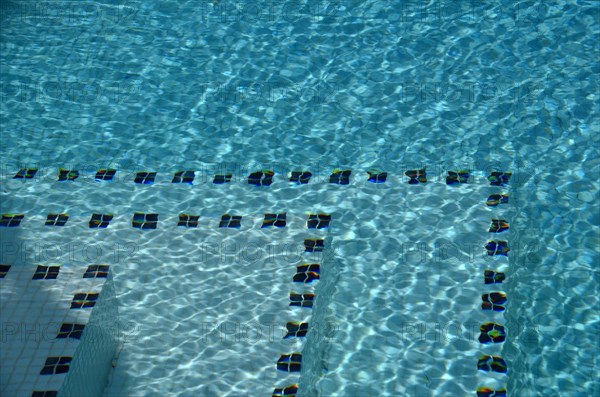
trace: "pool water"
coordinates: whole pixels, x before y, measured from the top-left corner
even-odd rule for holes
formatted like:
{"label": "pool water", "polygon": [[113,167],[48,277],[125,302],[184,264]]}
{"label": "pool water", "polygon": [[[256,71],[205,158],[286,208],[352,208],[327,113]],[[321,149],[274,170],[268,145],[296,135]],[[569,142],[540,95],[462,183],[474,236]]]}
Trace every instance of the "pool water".
{"label": "pool water", "polygon": [[[598,286],[600,199],[598,41],[600,11],[596,2],[497,2],[345,1],[260,2],[212,1],[105,1],[89,2],[1,2],[1,212],[27,215],[18,232],[1,230],[1,237],[39,255],[18,255],[3,242],[1,262],[19,266],[59,263],[75,266],[109,263],[120,312],[113,325],[121,342],[104,396],[209,396],[270,395],[274,389],[297,383],[301,396],[474,396],[478,387],[507,388],[507,396],[599,396],[597,346],[600,333]],[[490,321],[507,327],[505,343],[480,344],[479,326]],[[301,263],[321,263],[320,280],[306,285],[291,282]],[[302,373],[288,373],[275,369],[280,354],[303,352]],[[505,312],[481,311],[482,294],[498,291],[507,295]],[[130,219],[135,212],[159,213],[157,230],[133,230]],[[476,369],[483,355],[501,356],[509,365],[506,375]],[[289,292],[316,294],[314,309],[289,307]],[[272,186],[255,187],[247,183],[248,174],[261,170],[275,170]],[[42,228],[48,213],[70,213],[70,223],[58,231]],[[87,227],[91,213],[115,214],[111,227],[97,232]],[[488,256],[484,247],[490,239],[508,240],[511,250],[508,256]],[[306,338],[282,339],[289,321],[310,323]],[[328,229],[306,229],[308,214],[329,213],[333,219]],[[265,213],[287,213],[286,228],[261,228]],[[451,187],[444,182],[448,171],[470,170],[469,183]],[[482,283],[485,268],[506,272],[506,282],[492,286]],[[323,253],[303,253],[303,240],[322,237],[327,245]],[[198,229],[176,228],[180,213],[200,215]],[[239,230],[218,228],[223,213],[243,216]],[[309,170],[314,176],[306,186],[289,183],[288,172]],[[334,169],[353,170],[348,186],[328,183]],[[170,183],[175,171],[194,170],[196,177],[192,185]],[[407,184],[406,171],[427,168],[428,183]],[[506,187],[491,186],[488,177],[493,171],[513,173]],[[497,237],[489,233],[490,220],[507,219],[511,229]],[[24,166],[41,170],[34,182],[11,179]],[[158,172],[154,185],[133,184],[136,171]],[[118,169],[114,182],[96,182],[93,175],[101,168]],[[58,168],[81,171],[75,182],[56,182]],[[510,202],[493,208],[485,204],[489,194],[508,193]],[[389,173],[385,184],[370,183],[366,171],[377,169]],[[231,184],[214,185],[213,176],[231,172]],[[12,382],[2,371],[2,388]]]}

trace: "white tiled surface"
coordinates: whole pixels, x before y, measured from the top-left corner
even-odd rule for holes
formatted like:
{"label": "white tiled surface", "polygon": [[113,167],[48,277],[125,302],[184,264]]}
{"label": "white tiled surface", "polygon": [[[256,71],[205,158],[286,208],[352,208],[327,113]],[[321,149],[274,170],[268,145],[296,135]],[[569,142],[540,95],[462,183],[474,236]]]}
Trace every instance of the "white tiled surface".
{"label": "white tiled surface", "polygon": [[[0,371],[0,395],[5,396],[30,396],[33,390],[58,390],[67,374],[51,375],[39,375],[48,356],[72,356],[80,342],[74,338],[55,339],[63,322],[86,324],[93,309],[69,309],[75,292],[100,292],[105,279],[84,279],[83,275],[88,265],[62,265],[57,280],[31,280],[38,264],[20,264],[12,266],[4,279],[0,279],[0,311],[2,319],[2,347],[0,351],[1,366]],[[13,230],[2,230],[3,238],[8,233],[14,233]],[[39,265],[57,265],[54,263],[39,263]]]}
{"label": "white tiled surface", "polygon": [[112,273],[109,273],[101,293],[87,324],[81,341],[73,358],[69,372],[60,390],[59,397],[95,397],[101,395],[106,385],[111,367],[117,351],[120,334],[117,324],[119,315]]}

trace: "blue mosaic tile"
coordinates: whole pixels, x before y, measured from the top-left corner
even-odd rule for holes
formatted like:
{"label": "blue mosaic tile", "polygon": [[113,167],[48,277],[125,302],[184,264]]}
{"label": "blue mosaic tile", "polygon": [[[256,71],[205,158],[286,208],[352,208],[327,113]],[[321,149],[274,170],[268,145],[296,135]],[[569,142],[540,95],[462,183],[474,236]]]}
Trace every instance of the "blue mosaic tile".
{"label": "blue mosaic tile", "polygon": [[504,241],[500,241],[492,240],[494,241],[489,241],[485,246],[486,251],[487,249],[487,254],[490,256],[508,256],[508,251],[509,253],[510,249],[508,246],[508,242]]}
{"label": "blue mosaic tile", "polygon": [[58,396],[58,392],[56,391],[33,391],[31,397],[56,397]]}
{"label": "blue mosaic tile", "polygon": [[478,361],[477,366],[478,370],[486,372],[490,371],[500,373],[507,373],[508,369],[507,364],[503,358],[498,356],[494,356],[484,355]]}
{"label": "blue mosaic tile", "polygon": [[279,214],[265,214],[263,223],[261,227],[261,228],[265,228],[273,226],[280,228],[282,228],[286,226],[286,213],[281,213]]}
{"label": "blue mosaic tile", "polygon": [[489,229],[490,234],[491,233],[501,233],[505,231],[509,230],[509,223],[506,221],[502,219],[492,219],[492,223]]}
{"label": "blue mosaic tile", "polygon": [[138,172],[135,177],[134,182],[138,184],[153,184],[155,181],[156,176],[157,172]]}
{"label": "blue mosaic tile", "polygon": [[79,340],[86,325],[82,324],[68,323],[63,323],[55,339],[64,339],[68,338],[75,339]]}
{"label": "blue mosaic tile", "polygon": [[495,390],[492,389],[487,387],[479,387],[477,390],[477,397],[506,397],[507,393],[506,389],[503,388]]}
{"label": "blue mosaic tile", "polygon": [[64,226],[68,220],[69,218],[68,214],[47,214],[47,219],[45,223],[46,226]]}
{"label": "blue mosaic tile", "polygon": [[293,171],[295,172],[291,172],[291,177],[290,175],[289,181],[294,183],[301,184],[308,184],[313,174],[307,171]]}
{"label": "blue mosaic tile", "polygon": [[107,278],[109,270],[109,265],[90,265],[86,270],[83,276],[83,278]]}
{"label": "blue mosaic tile", "polygon": [[151,213],[145,214],[147,213],[141,213],[135,212],[132,221],[132,225],[134,228],[147,229],[157,229],[158,218],[159,214]]}
{"label": "blue mosaic tile", "polygon": [[98,214],[94,213],[94,215],[93,213],[89,222],[89,228],[106,228],[108,227],[110,222],[113,218],[113,214]]}
{"label": "blue mosaic tile", "polygon": [[505,204],[509,202],[509,196],[505,194],[493,194],[488,197],[486,203],[489,207],[490,206],[494,207],[500,204]]}
{"label": "blue mosaic tile", "polygon": [[410,170],[405,172],[405,174],[409,179],[408,184],[423,184],[427,182],[426,173],[426,169],[422,169],[418,170]]}
{"label": "blue mosaic tile", "polygon": [[283,339],[287,339],[295,337],[301,338],[299,337],[305,337],[308,331],[309,324],[306,322],[288,322],[286,325],[287,332]]}
{"label": "blue mosaic tile", "polygon": [[11,265],[0,265],[0,279],[5,277],[10,269],[11,267]]}
{"label": "blue mosaic tile", "polygon": [[24,214],[2,214],[1,216],[0,223],[0,227],[18,227],[23,219],[24,219]]}
{"label": "blue mosaic tile", "polygon": [[322,252],[324,248],[324,240],[322,239],[305,239],[304,244],[305,248],[305,252]]}
{"label": "blue mosaic tile", "polygon": [[256,186],[270,186],[272,183],[272,179],[274,175],[274,171],[266,170],[262,171],[255,172],[250,174],[248,178],[248,184]]}
{"label": "blue mosaic tile", "polygon": [[446,178],[446,183],[447,185],[451,185],[464,184],[468,182],[468,179],[470,175],[468,171],[457,171],[459,172],[448,171],[448,175]]}
{"label": "blue mosaic tile", "polygon": [[301,372],[301,367],[302,357],[301,353],[294,353],[290,354],[282,354],[277,363],[277,369],[281,371],[290,372]]}
{"label": "blue mosaic tile", "polygon": [[101,169],[96,173],[95,178],[96,182],[104,181],[112,181],[116,173],[116,169]]}
{"label": "blue mosaic tile", "polygon": [[219,228],[240,228],[241,226],[241,221],[242,217],[240,216],[234,216],[227,214],[226,214],[222,216],[219,226]]}
{"label": "blue mosaic tile", "polygon": [[294,282],[303,283],[310,283],[313,281],[320,279],[320,264],[304,264],[297,267],[297,273],[294,275],[293,280]]}
{"label": "blue mosaic tile", "polygon": [[57,278],[60,271],[60,266],[37,266],[37,268],[31,280],[46,279],[55,279]]}
{"label": "blue mosaic tile", "polygon": [[58,177],[58,181],[73,181],[79,177],[79,171],[75,170],[68,170],[60,168],[59,170]]}
{"label": "blue mosaic tile", "polygon": [[232,178],[232,174],[218,174],[214,176],[213,183],[215,184],[219,184],[230,183]]}
{"label": "blue mosaic tile", "polygon": [[506,331],[504,326],[495,323],[486,323],[480,326],[480,334],[479,339],[480,343],[484,344],[493,343],[501,343],[505,341],[506,337]]}
{"label": "blue mosaic tile", "polygon": [[183,183],[192,184],[194,180],[195,176],[195,172],[190,170],[186,171],[179,171],[175,173],[173,179],[172,178],[172,183]]}
{"label": "blue mosaic tile", "polygon": [[368,181],[372,183],[382,183],[386,182],[386,181],[388,174],[387,172],[382,172],[378,170],[369,170],[368,172],[367,170],[368,176]]}
{"label": "blue mosaic tile", "polygon": [[296,395],[298,391],[298,386],[297,384],[293,384],[288,386],[284,388],[276,388],[273,393],[271,397],[296,397]]}
{"label": "blue mosaic tile", "polygon": [[177,226],[191,228],[195,228],[198,226],[199,222],[199,216],[195,215],[181,214],[179,216],[179,220]]}
{"label": "blue mosaic tile", "polygon": [[67,373],[69,369],[70,364],[72,360],[72,357],[62,356],[64,357],[49,357],[47,358],[44,366],[40,372],[40,375],[52,375],[56,374]]}
{"label": "blue mosaic tile", "polygon": [[507,298],[505,294],[501,292],[493,292],[487,293],[482,295],[482,310],[491,311],[501,312],[505,310],[504,304],[507,302]]}
{"label": "blue mosaic tile", "polygon": [[497,284],[502,283],[505,279],[506,278],[505,273],[500,272],[496,272],[492,270],[485,270],[484,273],[484,283],[487,284]]}
{"label": "blue mosaic tile", "polygon": [[70,309],[90,308],[94,307],[99,296],[99,293],[76,293],[72,301]]}
{"label": "blue mosaic tile", "polygon": [[352,171],[350,170],[334,170],[330,176],[329,179],[329,183],[343,185],[348,185],[350,181],[349,179],[351,175]]}
{"label": "blue mosaic tile", "polygon": [[512,175],[512,173],[508,172],[492,172],[488,177],[488,182],[489,180],[491,186],[507,186]]}
{"label": "blue mosaic tile", "polygon": [[13,178],[14,179],[30,179],[34,178],[38,170],[37,168],[21,168]]}
{"label": "blue mosaic tile", "polygon": [[289,306],[292,306],[308,308],[312,308],[314,303],[315,295],[310,293],[303,294],[299,294],[295,293],[291,292],[293,293],[290,293],[290,302]]}
{"label": "blue mosaic tile", "polygon": [[331,220],[331,215],[327,214],[321,214],[323,213],[319,214],[309,214],[309,217],[307,223],[307,228],[312,229],[321,229],[328,228],[330,224]]}

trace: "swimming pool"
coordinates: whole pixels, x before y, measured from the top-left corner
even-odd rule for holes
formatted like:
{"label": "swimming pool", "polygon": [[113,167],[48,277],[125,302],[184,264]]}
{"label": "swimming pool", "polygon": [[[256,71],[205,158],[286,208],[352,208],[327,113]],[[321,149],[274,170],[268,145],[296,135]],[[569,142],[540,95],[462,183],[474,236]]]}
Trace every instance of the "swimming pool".
{"label": "swimming pool", "polygon": [[[597,5],[584,2],[500,2],[495,5],[446,2],[221,2],[188,2],[3,2],[1,17],[2,214],[24,214],[20,227],[2,229],[2,264],[12,266],[0,283],[5,313],[12,274],[29,275],[39,266],[61,265],[61,272],[79,277],[91,265],[109,265],[119,314],[108,327],[120,342],[104,395],[270,395],[274,389],[298,384],[298,395],[385,396],[476,395],[477,387],[506,388],[509,396],[600,394],[594,348],[598,341],[598,88]],[[505,325],[507,337],[503,343],[481,344],[479,326],[489,322]],[[3,343],[29,343],[33,337],[3,317]],[[477,369],[483,355],[501,356],[509,366],[506,374]],[[276,370],[282,354],[302,353],[301,373]],[[482,294],[505,293],[506,311],[482,310]],[[293,282],[302,264],[320,264],[319,279],[309,283]],[[158,214],[157,229],[134,228],[134,213]],[[310,323],[306,337],[284,339],[287,323]],[[290,306],[290,292],[315,295],[314,308]],[[489,257],[484,246],[491,240],[507,240],[511,252]],[[249,185],[250,173],[274,170],[271,186]],[[330,228],[308,229],[309,215],[331,214]],[[506,272],[506,281],[497,285],[484,284],[484,269]],[[2,367],[2,395],[12,393],[16,374]],[[266,214],[286,214],[286,227],[262,227]],[[467,184],[447,185],[447,172],[469,170]],[[506,186],[491,186],[488,177],[494,172],[513,172]],[[493,218],[507,220],[511,229],[496,236],[488,231]],[[65,227],[46,227],[47,214],[69,214]],[[114,215],[106,229],[89,227],[93,214]],[[407,170],[427,170],[427,183],[408,184]],[[313,177],[306,185],[288,181],[292,171],[310,171]],[[485,204],[490,194],[508,193],[510,202],[493,207]],[[239,228],[219,228],[225,214],[242,216]],[[323,252],[305,252],[305,239],[324,239]],[[347,184],[330,183],[335,169],[352,171]],[[194,171],[194,183],[173,183],[176,171]],[[157,172],[154,184],[134,183],[138,172]],[[181,214],[198,216],[198,227],[178,227]],[[12,179],[20,168],[38,168],[33,179]],[[59,168],[80,172],[74,181],[59,181]],[[96,181],[99,169],[116,169],[113,181]],[[385,183],[370,183],[368,171],[388,172]],[[216,175],[232,174],[231,183],[213,184]],[[29,364],[37,377],[44,364],[44,357]],[[70,305],[73,294],[63,293],[55,302]],[[3,362],[21,361],[15,355],[2,357]]]}

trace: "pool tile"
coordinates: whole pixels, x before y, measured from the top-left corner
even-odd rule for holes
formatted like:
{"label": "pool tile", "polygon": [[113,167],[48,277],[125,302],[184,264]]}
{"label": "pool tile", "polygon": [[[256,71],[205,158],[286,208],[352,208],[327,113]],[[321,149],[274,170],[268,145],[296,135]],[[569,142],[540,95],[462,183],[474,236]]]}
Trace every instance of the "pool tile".
{"label": "pool tile", "polygon": [[459,171],[455,172],[451,171],[448,171],[448,175],[446,178],[446,184],[449,185],[464,184],[468,182],[469,175],[470,177],[469,171],[466,171],[462,170],[464,171]]}
{"label": "pool tile", "polygon": [[154,184],[157,173],[155,172],[137,172],[135,177],[134,182],[138,184]]}
{"label": "pool tile", "polygon": [[91,218],[89,222],[89,227],[92,228],[106,228],[108,227],[110,222],[113,218],[113,214],[98,214],[94,213]]}
{"label": "pool tile", "polygon": [[506,278],[505,273],[501,272],[496,272],[492,270],[485,270],[484,273],[484,280],[485,284],[497,284],[502,283],[505,279]]}
{"label": "pool tile", "polygon": [[507,186],[512,175],[512,173],[510,172],[492,172],[487,178],[490,183],[491,186]]}
{"label": "pool tile", "polygon": [[331,215],[329,214],[324,214],[320,213],[322,214],[309,214],[309,217],[307,223],[307,228],[312,229],[321,229],[328,228],[331,221]]}
{"label": "pool tile", "polygon": [[219,226],[219,228],[236,228],[240,229],[241,225],[242,216],[233,216],[235,215],[224,214],[221,219]]}
{"label": "pool tile", "polygon": [[507,204],[509,201],[509,196],[506,194],[493,194],[488,197],[488,198],[486,202],[486,205],[494,207],[500,204]]}
{"label": "pool tile", "polygon": [[284,388],[276,388],[273,393],[271,397],[295,397],[298,391],[298,386],[297,384],[293,384],[288,386]]}
{"label": "pool tile", "polygon": [[309,238],[304,240],[305,252],[322,252],[324,248],[324,240],[322,239]]}
{"label": "pool tile", "polygon": [[70,215],[66,214],[47,214],[47,219],[45,223],[46,226],[64,226],[68,220]]}
{"label": "pool tile", "polygon": [[64,373],[68,372],[72,358],[73,357],[64,356],[60,357],[56,356],[54,357],[49,357],[47,358],[44,366],[40,372],[40,375],[51,375]]}
{"label": "pool tile", "polygon": [[305,337],[308,331],[309,324],[306,322],[288,322],[286,325],[287,332],[283,339],[287,339],[295,337],[299,338],[301,337]]}
{"label": "pool tile", "polygon": [[248,184],[256,186],[270,186],[272,183],[272,179],[274,175],[274,171],[266,170],[264,171],[259,171],[251,173],[248,177]]}
{"label": "pool tile", "polygon": [[63,323],[55,339],[64,339],[68,338],[75,339],[80,339],[85,326],[84,324],[68,323]]}
{"label": "pool tile", "polygon": [[277,363],[277,369],[281,371],[290,372],[301,372],[301,367],[302,357],[301,353],[294,353],[290,354],[282,354]]}
{"label": "pool tile", "polygon": [[180,214],[179,216],[179,220],[177,226],[192,228],[196,228],[198,226],[199,222],[199,216],[197,215]]}
{"label": "pool tile", "polygon": [[153,213],[143,213],[135,212],[132,221],[132,225],[134,228],[147,229],[157,229],[158,218],[159,214]]}
{"label": "pool tile", "polygon": [[90,308],[94,307],[97,300],[99,296],[99,293],[76,293],[73,298],[70,309]]}
{"label": "pool tile", "polygon": [[112,181],[116,173],[116,169],[99,169],[95,176],[95,180],[98,182],[105,181]]}
{"label": "pool tile", "polygon": [[408,183],[409,184],[423,184],[427,182],[426,173],[426,169],[421,169],[419,170],[410,170],[405,172],[405,175],[409,178]]}
{"label": "pool tile", "polygon": [[368,175],[368,181],[372,183],[385,183],[387,179],[388,173],[377,170],[369,170],[367,171]]}
{"label": "pool tile", "polygon": [[60,270],[60,266],[37,266],[37,268],[33,275],[32,280],[47,279],[56,279],[58,276]]}
{"label": "pool tile", "polygon": [[481,306],[483,310],[491,310],[501,312],[505,310],[504,304],[507,302],[507,298],[505,294],[501,292],[494,292],[490,293],[482,294],[482,306]]}
{"label": "pool tile", "polygon": [[339,170],[335,169],[332,173],[329,178],[329,183],[343,185],[348,185],[350,181],[349,180],[350,177],[352,172],[351,170]]}
{"label": "pool tile", "polygon": [[215,184],[219,184],[230,183],[232,178],[232,174],[218,174],[214,176],[213,183]]}
{"label": "pool tile", "polygon": [[38,170],[37,168],[21,168],[13,178],[14,179],[30,179],[34,178]]}
{"label": "pool tile", "polygon": [[505,361],[502,357],[498,356],[494,356],[484,355],[478,361],[477,366],[478,370],[488,372],[490,371],[500,373],[507,373],[508,371],[507,365]]}
{"label": "pool tile", "polygon": [[0,264],[0,279],[5,277],[10,269],[11,267],[11,265],[6,265],[2,264],[1,266]]}
{"label": "pool tile", "polygon": [[488,256],[508,256],[509,249],[507,241],[493,240],[488,242],[485,246]]}
{"label": "pool tile", "polygon": [[504,326],[495,323],[486,323],[480,326],[480,330],[481,332],[479,338],[480,343],[484,344],[491,343],[501,343],[505,341],[506,337],[506,331]]}
{"label": "pool tile", "polygon": [[303,283],[310,283],[313,281],[320,279],[320,264],[304,264],[297,267],[297,273],[294,275],[293,280],[294,282]]}
{"label": "pool tile", "polygon": [[56,391],[33,391],[31,397],[56,397],[58,396],[58,392]]}
{"label": "pool tile", "polygon": [[291,292],[293,293],[290,293],[290,302],[289,306],[312,308],[313,306],[315,295],[310,293],[303,294],[299,294],[295,293]]}
{"label": "pool tile", "polygon": [[289,181],[292,182],[299,184],[308,184],[313,174],[307,171],[293,171],[290,176]]}
{"label": "pool tile", "polygon": [[23,219],[24,219],[24,214],[2,214],[1,216],[0,223],[0,227],[18,227]]}
{"label": "pool tile", "polygon": [[489,230],[490,233],[501,233],[508,230],[509,228],[509,224],[506,220],[500,219],[492,219],[492,222],[490,227]]}
{"label": "pool tile", "polygon": [[486,387],[481,387],[477,389],[477,397],[505,397],[507,396],[507,392],[505,388],[494,390],[493,389]]}
{"label": "pool tile", "polygon": [[173,179],[172,178],[172,183],[183,183],[192,184],[194,180],[195,176],[195,172],[191,170],[186,170],[188,171],[179,171],[175,173]]}
{"label": "pool tile", "polygon": [[107,278],[109,270],[109,265],[90,265],[86,270],[83,276],[83,278]]}
{"label": "pool tile", "polygon": [[282,213],[276,214],[269,213],[264,215],[264,220],[262,225],[261,228],[265,228],[273,226],[280,228],[282,228],[286,226],[286,213]]}
{"label": "pool tile", "polygon": [[58,177],[58,181],[73,181],[79,177],[79,171],[75,170],[66,170],[68,169],[59,168]]}

